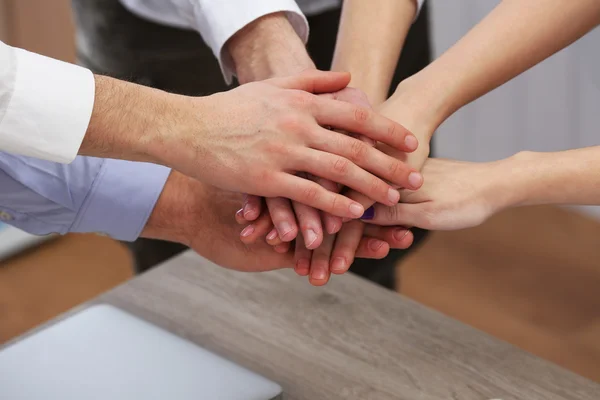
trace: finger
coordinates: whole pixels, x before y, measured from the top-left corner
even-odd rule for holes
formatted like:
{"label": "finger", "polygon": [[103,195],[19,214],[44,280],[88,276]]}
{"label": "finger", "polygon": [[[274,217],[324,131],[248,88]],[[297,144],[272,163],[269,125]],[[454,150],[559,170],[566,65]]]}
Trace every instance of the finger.
{"label": "finger", "polygon": [[295,265],[294,269],[297,274],[301,276],[308,276],[310,272],[310,263],[312,255],[312,251],[306,248],[302,235],[296,239],[295,250]]}
{"label": "finger", "polygon": [[262,210],[261,211],[262,205],[262,201],[261,197],[256,196],[252,195],[244,194],[243,211],[243,216],[245,220],[249,221],[253,221],[257,219],[260,215]]}
{"label": "finger", "polygon": [[319,211],[313,208],[297,202],[293,202],[292,204],[305,244],[308,249],[315,249],[321,245],[323,238],[323,231]]}
{"label": "finger", "polygon": [[365,214],[363,215],[362,220],[370,224],[381,225],[385,226],[398,225],[424,228],[425,229],[432,229],[432,225],[428,219],[428,213],[424,212],[423,205],[428,203],[412,204],[401,203],[391,207],[387,207],[377,204],[366,210]]}
{"label": "finger", "polygon": [[329,281],[330,275],[330,258],[335,239],[335,235],[325,235],[322,245],[314,250],[312,256],[310,270],[309,282],[315,286],[320,286],[324,285]]}
{"label": "finger", "polygon": [[346,87],[350,81],[350,74],[345,72],[337,72],[310,70],[293,76],[271,79],[266,81],[282,88],[301,90],[312,93],[326,93],[339,91]]}
{"label": "finger", "polygon": [[243,209],[241,209],[237,211],[235,215],[235,219],[238,224],[243,225],[247,224],[249,222],[244,218],[243,213]]}
{"label": "finger", "polygon": [[274,198],[267,198],[266,203],[274,225],[278,232],[279,237],[282,241],[287,242],[294,240],[298,234],[298,229],[291,203],[288,199],[281,197]]}
{"label": "finger", "polygon": [[407,249],[413,244],[414,236],[410,230],[410,229],[400,226],[385,227],[373,225],[366,225],[363,235],[366,236],[382,240],[388,243],[389,247],[393,249]]}
{"label": "finger", "polygon": [[353,262],[357,248],[363,235],[364,223],[357,221],[350,221],[343,226],[337,236],[331,257],[331,272],[335,274],[341,274],[345,273]]}
{"label": "finger", "polygon": [[422,185],[423,179],[420,173],[403,162],[383,152],[370,144],[355,138],[319,127],[317,128],[320,132],[312,136],[310,143],[311,147],[329,153],[335,154],[348,160],[367,171],[372,173],[377,176],[387,180],[393,184],[406,188],[417,189]]}
{"label": "finger", "polygon": [[279,245],[275,246],[274,249],[277,253],[283,254],[288,252],[290,248],[291,244],[290,242],[284,242]]}
{"label": "finger", "polygon": [[267,244],[268,244],[274,247],[279,245],[283,243],[287,243],[288,242],[283,242],[279,236],[277,229],[273,228],[267,235],[265,239],[266,239]]}
{"label": "finger", "polygon": [[291,168],[325,178],[352,188],[371,197],[375,201],[388,205],[393,205],[397,204],[400,198],[399,192],[380,178],[362,169],[344,157],[317,150],[308,149],[302,152],[301,161],[291,163]]}
{"label": "finger", "polygon": [[263,213],[258,219],[251,224],[247,226],[241,231],[240,236],[241,241],[246,244],[254,244],[260,239],[264,238],[265,236],[273,227],[270,215],[267,213]]}
{"label": "finger", "polygon": [[389,253],[389,246],[386,242],[379,239],[372,238],[368,237],[363,237],[360,242],[358,248],[356,252],[356,257],[360,258],[375,259],[381,259],[386,257]]}
{"label": "finger", "polygon": [[286,196],[293,200],[340,217],[345,217],[354,219],[359,218],[364,214],[364,207],[358,203],[353,201],[339,194],[330,192],[316,183],[312,181],[288,174],[284,178],[279,181],[278,185],[281,194]]}
{"label": "finger", "polygon": [[332,100],[325,98],[318,97],[314,99],[315,101],[315,117],[320,126],[329,126],[357,134],[361,134],[377,141],[385,143],[399,150],[406,152],[411,152],[417,149],[418,145],[418,140],[413,134],[401,125],[383,116],[368,108],[345,102]]}
{"label": "finger", "polygon": [[[328,213],[323,212],[321,215],[321,219],[326,232],[330,234],[336,234],[341,229],[342,225],[342,218],[333,215]],[[330,191],[335,193],[339,193],[341,189],[341,185],[326,179],[320,178],[315,177],[315,181],[323,187]],[[372,204],[368,204],[369,207]]]}

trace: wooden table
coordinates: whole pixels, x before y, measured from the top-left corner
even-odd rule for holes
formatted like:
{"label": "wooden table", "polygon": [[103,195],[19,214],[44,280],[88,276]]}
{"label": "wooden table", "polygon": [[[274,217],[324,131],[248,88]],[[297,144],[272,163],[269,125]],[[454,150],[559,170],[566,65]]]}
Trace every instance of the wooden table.
{"label": "wooden table", "polygon": [[351,275],[336,277],[325,288],[315,288],[289,270],[258,274],[240,273],[219,268],[192,253],[188,252],[158,268],[100,297],[97,301],[109,303],[148,320],[282,384],[287,399],[336,399],[479,400],[499,399],[506,400],[600,400],[600,385],[576,375],[394,293]]}

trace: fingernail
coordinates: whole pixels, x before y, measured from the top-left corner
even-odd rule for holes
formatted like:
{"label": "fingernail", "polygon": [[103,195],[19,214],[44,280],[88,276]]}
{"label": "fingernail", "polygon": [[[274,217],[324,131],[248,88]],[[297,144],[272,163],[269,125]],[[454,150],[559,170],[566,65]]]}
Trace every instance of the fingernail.
{"label": "fingernail", "polygon": [[283,240],[286,235],[290,232],[291,232],[293,228],[292,227],[290,223],[286,221],[282,221],[284,222],[279,223],[277,229],[279,233],[281,239]]}
{"label": "fingernail", "polygon": [[398,241],[402,240],[402,239],[408,235],[409,231],[409,230],[401,228],[400,229],[396,229],[393,234],[394,238]]}
{"label": "fingernail", "polygon": [[338,225],[336,221],[328,221],[327,225],[327,229],[326,227],[328,233],[331,234],[337,233],[338,229]]}
{"label": "fingernail", "polygon": [[411,135],[407,135],[405,139],[405,144],[406,148],[410,151],[413,151],[417,149],[418,147],[418,141],[416,137]]}
{"label": "fingernail", "polygon": [[320,268],[315,271],[314,271],[312,275],[313,279],[322,280],[326,279],[326,271]]}
{"label": "fingernail", "polygon": [[375,211],[373,206],[371,206],[365,211],[361,218],[361,219],[366,220],[372,220],[375,216]]}
{"label": "fingernail", "polygon": [[317,235],[315,231],[311,229],[308,229],[306,232],[306,239],[305,237],[306,247],[308,248],[313,244],[314,244],[317,239]]}
{"label": "fingernail", "polygon": [[359,218],[363,215],[364,211],[365,211],[363,206],[357,203],[354,203],[350,205],[349,210],[351,214],[357,218]]}
{"label": "fingernail", "polygon": [[266,236],[267,240],[273,240],[277,237],[278,233],[276,229],[274,229]]}
{"label": "fingernail", "polygon": [[249,204],[245,204],[243,210],[243,214],[244,218],[248,219],[250,218],[253,211]]}
{"label": "fingernail", "polygon": [[400,199],[400,195],[398,191],[390,188],[388,192],[388,198],[390,202],[394,204],[394,205],[398,203]]}
{"label": "fingernail", "polygon": [[241,237],[247,237],[251,235],[254,231],[255,229],[253,225],[250,225],[248,226],[242,230],[241,234]]}
{"label": "fingernail", "polygon": [[310,264],[308,259],[301,259],[297,261],[296,266],[296,273],[301,276],[305,276],[308,275]]}
{"label": "fingernail", "polygon": [[244,218],[243,217],[243,209],[241,209],[236,212],[236,216]]}
{"label": "fingernail", "polygon": [[411,172],[409,175],[408,180],[411,187],[416,189],[420,187],[421,186],[423,182],[423,178],[421,174],[417,172]]}
{"label": "fingernail", "polygon": [[341,257],[338,257],[333,260],[331,268],[333,272],[344,272],[346,269],[346,263],[345,259]]}
{"label": "fingernail", "polygon": [[376,239],[373,239],[369,241],[369,246],[371,250],[376,251],[380,249],[383,245],[385,243],[381,241]]}

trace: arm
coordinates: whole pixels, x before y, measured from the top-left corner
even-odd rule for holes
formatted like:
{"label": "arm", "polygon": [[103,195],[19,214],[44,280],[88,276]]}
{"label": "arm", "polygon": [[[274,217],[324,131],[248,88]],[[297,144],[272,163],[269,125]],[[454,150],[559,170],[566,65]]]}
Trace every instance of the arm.
{"label": "arm", "polygon": [[30,233],[40,235],[54,233],[65,234],[71,232],[93,232],[106,234],[118,240],[133,241],[138,237],[161,192],[170,171],[169,169],[158,165],[88,157],[77,157],[71,164],[62,164],[0,152],[0,209],[8,218],[5,222]]}
{"label": "arm", "polygon": [[394,71],[396,67],[402,48],[410,27],[423,1],[409,0],[378,0],[374,1],[352,0],[346,0],[343,4],[342,14],[334,56],[332,70],[351,72],[352,76],[350,86],[364,90],[373,105],[378,105],[386,100]]}
{"label": "arm", "polygon": [[[392,97],[378,109],[381,114],[400,122],[418,138],[419,144],[417,151],[408,155],[382,145],[377,146],[387,153],[405,161],[411,167],[419,169],[424,165],[429,153],[429,142],[437,127],[456,110],[507,81],[568,45],[600,23],[600,2],[593,0],[585,0],[567,3],[561,0],[536,0],[524,2],[517,0],[503,0],[489,15],[443,55],[424,69],[401,83]],[[348,267],[353,256],[350,246],[343,249],[334,248],[334,256],[346,259]],[[374,201],[353,191],[348,195],[368,208]],[[348,268],[341,268],[335,273],[343,273]],[[343,231],[339,235],[352,236]]]}
{"label": "arm", "polygon": [[[267,37],[270,41],[282,43],[289,42],[290,46],[296,41],[300,42],[303,46],[308,37],[308,24],[303,14],[294,0],[176,0],[120,0],[123,5],[140,16],[162,24],[192,29],[196,30],[211,49],[221,66],[226,82],[230,83],[234,73],[239,66],[239,60],[235,60],[227,43],[239,32],[246,27],[250,28],[246,32],[262,24],[256,24],[258,20],[275,13],[276,18],[265,18],[264,25],[269,30],[273,21],[283,26],[288,25],[294,36],[276,37],[290,32],[286,31],[277,31],[271,36]],[[299,71],[295,69],[284,73],[288,75]],[[272,62],[277,56],[270,58],[271,54],[266,54]],[[263,79],[281,75],[264,76]],[[288,62],[285,57],[278,60]],[[272,50],[276,51],[279,49],[273,46]],[[289,57],[290,53],[286,51],[285,55]],[[271,64],[278,68],[282,66]]]}
{"label": "arm", "polygon": [[462,229],[478,225],[501,210],[518,206],[547,204],[600,205],[600,146],[553,153],[522,152],[514,156],[500,161],[485,163],[475,163],[436,159],[429,159],[422,170],[426,180],[424,185],[418,192],[404,192],[404,202],[394,207],[383,207],[376,205],[373,211],[368,212],[368,221],[374,224],[415,226],[427,229],[442,230]]}

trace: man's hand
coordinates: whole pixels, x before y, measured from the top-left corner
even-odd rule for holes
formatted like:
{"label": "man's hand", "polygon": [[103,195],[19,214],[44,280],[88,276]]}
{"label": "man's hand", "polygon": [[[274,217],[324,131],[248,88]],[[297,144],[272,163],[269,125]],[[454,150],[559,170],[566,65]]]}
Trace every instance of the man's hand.
{"label": "man's hand", "polygon": [[[256,272],[293,267],[293,254],[289,252],[281,254],[276,252],[266,243],[259,243],[248,245],[242,243],[237,239],[242,228],[234,218],[235,211],[239,206],[242,195],[224,191],[206,185],[173,170],[142,233],[142,237],[178,242],[189,246],[201,255],[221,266],[241,271]],[[386,242],[394,242],[394,228],[373,226],[365,231],[370,236],[365,236],[359,244],[357,256],[368,258],[383,258],[389,249]]]}
{"label": "man's hand", "polygon": [[[336,181],[365,193],[385,204],[394,204],[397,195],[383,179],[398,184],[404,183],[411,170],[405,165],[353,138],[325,129],[323,125],[360,133],[398,148],[407,150],[406,137],[411,136],[401,126],[364,108],[317,96],[311,93],[326,93],[343,89],[349,81],[349,74],[314,71],[295,76],[248,84],[228,92],[216,94],[205,98],[193,98],[173,95],[104,77],[97,82],[115,86],[110,90],[98,89],[95,108],[81,153],[91,155],[152,162],[166,165],[197,179],[224,189],[271,197],[284,196],[338,216],[357,218],[364,212],[363,207],[343,196],[329,192],[314,182],[295,176],[295,172],[304,172]],[[135,100],[148,101],[153,107],[136,106]],[[121,104],[131,105],[131,109],[118,109]],[[106,108],[106,102],[115,106]]]}

